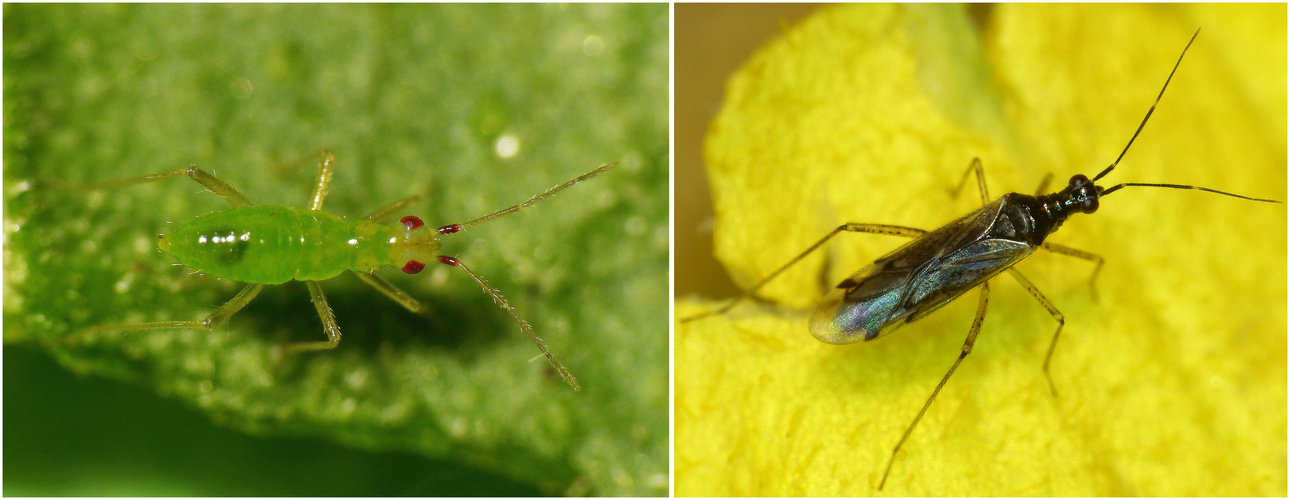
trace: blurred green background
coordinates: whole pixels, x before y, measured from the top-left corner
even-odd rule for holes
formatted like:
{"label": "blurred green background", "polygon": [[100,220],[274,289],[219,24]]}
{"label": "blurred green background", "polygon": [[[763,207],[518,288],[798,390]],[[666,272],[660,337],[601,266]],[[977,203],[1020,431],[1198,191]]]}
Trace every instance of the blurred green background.
{"label": "blurred green background", "polygon": [[[7,495],[665,495],[668,483],[667,354],[668,9],[666,5],[89,5],[6,5],[4,9],[4,476]],[[215,332],[170,331],[104,336],[70,350],[52,341],[99,323],[200,319],[236,292],[240,284],[192,273],[156,251],[155,236],[166,224],[227,206],[186,178],[90,194],[36,189],[34,179],[111,180],[197,163],[259,203],[300,206],[308,195],[315,167],[290,161],[325,147],[338,156],[325,210],[354,217],[414,193],[423,198],[407,209],[435,226],[466,220],[517,202],[610,160],[620,166],[532,208],[445,239],[443,253],[460,258],[505,294],[585,387],[574,393],[548,367],[510,319],[460,271],[437,265],[414,277],[389,269],[378,273],[436,309],[444,327],[413,315],[350,276],[323,283],[344,337],[336,350],[298,356],[274,367],[270,351],[280,342],[323,339],[318,317],[299,282],[271,288]]]}

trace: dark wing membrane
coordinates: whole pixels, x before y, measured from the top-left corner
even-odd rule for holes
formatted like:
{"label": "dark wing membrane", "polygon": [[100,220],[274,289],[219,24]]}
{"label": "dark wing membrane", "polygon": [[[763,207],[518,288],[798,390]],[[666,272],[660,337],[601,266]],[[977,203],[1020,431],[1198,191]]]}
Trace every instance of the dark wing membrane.
{"label": "dark wing membrane", "polygon": [[987,237],[963,248],[918,275],[913,281],[914,285],[908,296],[908,305],[910,312],[904,323],[913,322],[942,307],[963,294],[997,275],[1031,254],[1037,248],[1026,243],[1007,239]]}
{"label": "dark wing membrane", "polygon": [[1034,247],[1024,242],[991,236],[991,229],[1001,215],[1005,202],[1002,198],[984,206],[883,256],[845,280],[826,296],[810,321],[811,333],[825,343],[843,344],[873,339],[891,332],[936,310],[1034,252]]}

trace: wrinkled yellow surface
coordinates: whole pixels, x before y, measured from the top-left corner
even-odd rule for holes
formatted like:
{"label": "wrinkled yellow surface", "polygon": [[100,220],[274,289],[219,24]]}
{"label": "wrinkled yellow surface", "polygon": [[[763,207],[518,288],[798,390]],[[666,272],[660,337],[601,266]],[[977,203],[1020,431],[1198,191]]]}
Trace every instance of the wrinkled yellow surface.
{"label": "wrinkled yellow surface", "polygon": [[[806,317],[826,287],[903,242],[900,237],[845,234],[765,287],[762,302],[744,303],[726,315],[675,326],[675,490],[678,495],[1286,495],[1286,208],[1189,191],[1128,187],[1103,200],[1100,213],[1072,219],[1049,240],[1105,256],[1095,301],[1087,287],[1091,263],[1041,251],[1018,266],[1067,318],[1051,371],[1060,396],[1049,395],[1040,365],[1057,323],[1008,276],[992,281],[989,311],[975,347],[901,451],[884,491],[875,489],[893,446],[957,354],[977,306],[977,291],[880,341],[846,346],[820,344],[806,331]],[[760,49],[729,82],[725,102],[707,137],[706,156],[715,202],[717,255],[737,282],[749,287],[842,222],[873,222],[933,228],[981,204],[974,183],[954,199],[948,195],[974,156],[983,159],[992,197],[1011,191],[1032,192],[1046,172],[1058,187],[1073,173],[1095,174],[1115,159],[1147,110],[1194,29],[1202,28],[1150,122],[1105,185],[1128,181],[1190,184],[1286,200],[1286,6],[999,6],[984,13],[978,33],[961,7],[859,5],[824,8]],[[676,302],[677,317],[694,315],[724,302],[690,298]]]}

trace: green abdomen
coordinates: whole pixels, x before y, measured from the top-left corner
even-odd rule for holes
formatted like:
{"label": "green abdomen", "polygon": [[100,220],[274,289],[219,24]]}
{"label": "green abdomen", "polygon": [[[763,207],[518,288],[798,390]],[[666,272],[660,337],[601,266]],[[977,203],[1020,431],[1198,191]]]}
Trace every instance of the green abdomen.
{"label": "green abdomen", "polygon": [[292,280],[320,280],[332,277],[349,268],[372,243],[371,233],[375,224],[367,221],[350,222],[331,213],[294,208],[263,206],[251,206],[210,213],[180,225],[161,237],[159,247],[187,266],[213,276],[250,283],[277,284]]}

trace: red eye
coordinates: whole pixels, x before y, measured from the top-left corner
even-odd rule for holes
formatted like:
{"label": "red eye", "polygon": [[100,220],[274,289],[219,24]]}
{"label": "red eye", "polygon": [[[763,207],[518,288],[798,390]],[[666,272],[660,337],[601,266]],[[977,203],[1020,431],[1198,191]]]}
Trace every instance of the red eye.
{"label": "red eye", "polygon": [[1072,188],[1081,186],[1087,184],[1089,181],[1087,177],[1081,174],[1078,174],[1070,178],[1069,184]]}
{"label": "red eye", "polygon": [[1087,214],[1091,214],[1095,212],[1099,207],[1099,201],[1095,198],[1090,198],[1082,201],[1080,208],[1083,213]]}
{"label": "red eye", "polygon": [[415,274],[420,272],[425,266],[425,264],[415,260],[409,260],[402,268],[403,271],[408,274]]}
{"label": "red eye", "polygon": [[423,221],[419,218],[415,216],[406,216],[399,221],[404,224],[406,229],[410,231],[418,228],[424,226]]}

